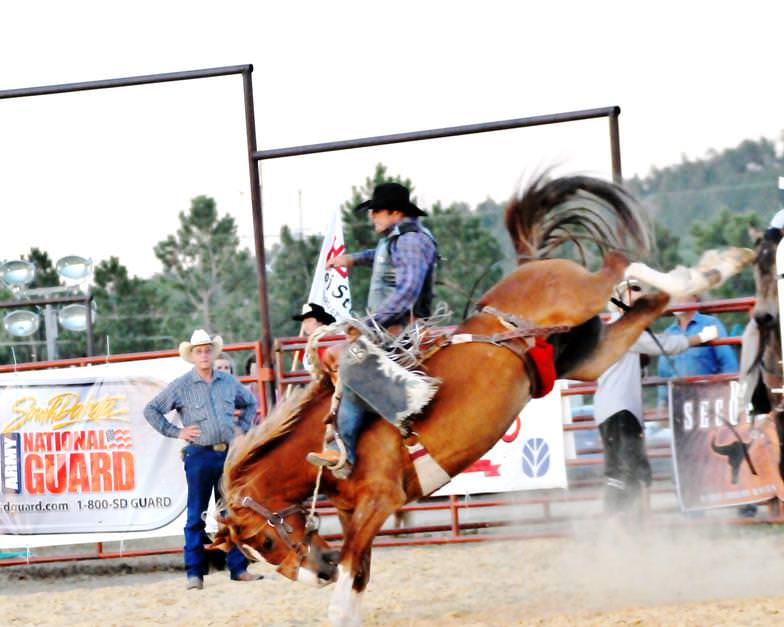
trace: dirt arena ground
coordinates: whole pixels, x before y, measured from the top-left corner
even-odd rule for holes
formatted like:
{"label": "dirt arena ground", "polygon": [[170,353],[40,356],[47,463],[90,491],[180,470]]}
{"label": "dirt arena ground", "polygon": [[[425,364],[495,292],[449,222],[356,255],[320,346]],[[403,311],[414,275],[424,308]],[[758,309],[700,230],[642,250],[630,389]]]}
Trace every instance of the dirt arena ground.
{"label": "dirt arena ground", "polygon": [[[373,560],[373,577],[362,606],[365,625],[380,625],[609,625],[784,625],[784,530],[777,528],[683,528],[631,536],[618,528],[604,527],[569,538],[422,547],[376,549]],[[267,575],[263,582],[232,583],[224,572],[208,575],[203,591],[185,591],[179,556],[0,569],[0,625],[232,625],[324,625],[330,589],[315,590],[280,578],[269,565],[252,565],[252,570]]]}

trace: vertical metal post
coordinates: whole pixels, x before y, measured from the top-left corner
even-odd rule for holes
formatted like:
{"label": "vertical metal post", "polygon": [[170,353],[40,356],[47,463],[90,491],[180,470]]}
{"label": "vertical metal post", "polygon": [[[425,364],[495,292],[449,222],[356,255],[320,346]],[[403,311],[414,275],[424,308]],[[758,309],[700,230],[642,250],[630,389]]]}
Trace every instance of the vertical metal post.
{"label": "vertical metal post", "polygon": [[[264,243],[260,174],[260,166],[253,156],[257,149],[255,125],[255,118],[252,85],[252,65],[242,72],[243,82],[246,128],[254,234],[259,297],[261,330],[260,339],[262,350],[262,361],[258,364],[260,373],[262,367],[269,373],[272,368],[271,356],[272,350],[271,331],[270,327],[268,294],[266,276],[266,264]],[[267,403],[275,398],[275,391],[271,380],[264,383]]]}
{"label": "vertical metal post", "polygon": [[451,529],[452,537],[456,538],[460,536],[460,529],[459,514],[458,501],[456,495],[449,495],[449,505],[451,521]]}
{"label": "vertical metal post", "polygon": [[51,304],[46,304],[44,308],[44,326],[47,350],[47,359],[51,361],[58,359],[57,346],[57,338],[58,334],[57,325],[57,314]]}
{"label": "vertical metal post", "polygon": [[608,116],[611,150],[612,173],[613,181],[617,184],[622,184],[623,180],[621,164],[621,156],[619,136],[619,123],[618,119],[620,112],[620,107],[616,107],[616,110]]}
{"label": "vertical metal post", "polygon": [[269,382],[265,382],[262,375],[263,371],[259,366],[263,356],[260,342],[256,342],[255,349],[257,369],[256,368],[257,383],[259,394],[259,404],[260,416],[263,420],[269,413],[270,407],[270,398],[267,392],[268,388],[267,386],[272,384]]}
{"label": "vertical metal post", "polygon": [[92,311],[93,295],[88,291],[85,301],[86,313],[86,356],[89,357],[93,356],[94,352],[93,324],[92,315]]}

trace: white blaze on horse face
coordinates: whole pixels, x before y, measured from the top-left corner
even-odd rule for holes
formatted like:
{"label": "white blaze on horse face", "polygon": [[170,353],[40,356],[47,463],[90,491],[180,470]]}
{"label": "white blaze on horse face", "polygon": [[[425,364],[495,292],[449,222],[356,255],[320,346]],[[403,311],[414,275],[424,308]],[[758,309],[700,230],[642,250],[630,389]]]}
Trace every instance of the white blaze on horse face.
{"label": "white blaze on horse face", "polygon": [[360,609],[362,594],[353,590],[353,577],[350,571],[341,564],[338,568],[338,577],[328,610],[328,618],[332,627],[358,627],[361,623]]}
{"label": "white blaze on horse face", "polygon": [[316,573],[304,567],[300,567],[297,572],[297,581],[317,588],[323,587],[331,582],[319,578]]}

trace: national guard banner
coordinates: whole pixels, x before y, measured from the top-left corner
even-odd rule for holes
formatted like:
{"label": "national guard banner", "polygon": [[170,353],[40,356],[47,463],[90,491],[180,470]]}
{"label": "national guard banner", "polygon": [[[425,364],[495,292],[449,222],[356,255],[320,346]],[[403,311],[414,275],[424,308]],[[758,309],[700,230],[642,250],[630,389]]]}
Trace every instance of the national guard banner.
{"label": "national guard banner", "polygon": [[566,387],[566,381],[556,381],[554,389],[544,397],[529,401],[503,437],[479,460],[434,493],[435,496],[470,494],[557,488],[567,488],[567,482],[562,415],[562,403],[561,390]]}
{"label": "national guard banner", "polygon": [[308,298],[308,303],[316,303],[320,305],[339,322],[351,318],[351,298],[349,286],[348,272],[346,268],[333,268],[326,270],[325,263],[337,255],[346,254],[340,210],[336,208],[327,227],[314,274],[313,280]]}
{"label": "national guard banner", "polygon": [[178,516],[186,505],[187,492],[180,452],[183,441],[161,436],[148,424],[143,415],[144,405],[170,381],[186,371],[190,366],[177,357],[126,363],[0,375],[0,534],[43,534],[106,531],[144,531],[164,526]]}
{"label": "national guard banner", "polygon": [[707,381],[692,383],[671,382],[669,384],[670,420],[673,436],[673,458],[678,497],[682,511],[701,510],[764,501],[775,497],[784,498],[784,486],[779,470],[779,441],[774,422],[766,415],[753,415],[742,404],[742,385],[735,381]]}

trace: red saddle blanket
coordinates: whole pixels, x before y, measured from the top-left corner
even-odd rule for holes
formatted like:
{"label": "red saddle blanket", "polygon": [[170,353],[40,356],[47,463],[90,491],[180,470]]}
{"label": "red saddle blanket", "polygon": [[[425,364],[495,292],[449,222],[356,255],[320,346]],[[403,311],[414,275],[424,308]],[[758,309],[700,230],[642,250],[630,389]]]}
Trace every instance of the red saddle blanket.
{"label": "red saddle blanket", "polygon": [[534,346],[527,351],[527,354],[531,359],[536,371],[535,374],[538,381],[532,381],[531,389],[533,398],[540,398],[547,395],[553,388],[556,377],[556,372],[553,353],[553,346],[546,340],[540,337],[536,337]]}

